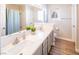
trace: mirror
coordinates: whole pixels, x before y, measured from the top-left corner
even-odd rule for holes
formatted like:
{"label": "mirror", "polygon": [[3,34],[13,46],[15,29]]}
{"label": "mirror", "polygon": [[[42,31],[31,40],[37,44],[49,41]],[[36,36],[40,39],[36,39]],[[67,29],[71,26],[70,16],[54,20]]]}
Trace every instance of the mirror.
{"label": "mirror", "polygon": [[18,32],[21,30],[23,30],[23,26],[27,25],[24,23],[26,22],[25,19],[25,5],[23,4],[0,4],[0,17],[1,15],[0,20],[0,36],[10,35],[10,34]]}
{"label": "mirror", "polygon": [[7,35],[17,32],[21,30],[21,23],[22,25],[21,21],[23,16],[22,15],[24,11],[23,9],[24,5],[14,4],[7,4],[6,7],[6,35]]}
{"label": "mirror", "polygon": [[[31,24],[35,22],[44,22],[44,16],[43,18],[44,13],[45,13],[43,9],[38,8],[29,4],[3,4],[1,5],[0,3],[0,16],[3,16],[2,18],[0,17],[0,36],[3,36],[12,34],[18,32],[22,30],[24,30],[26,25]],[[41,15],[40,16],[40,14],[41,14]]]}
{"label": "mirror", "polygon": [[6,35],[14,33],[20,31],[20,12],[18,11],[7,8],[6,9]]}

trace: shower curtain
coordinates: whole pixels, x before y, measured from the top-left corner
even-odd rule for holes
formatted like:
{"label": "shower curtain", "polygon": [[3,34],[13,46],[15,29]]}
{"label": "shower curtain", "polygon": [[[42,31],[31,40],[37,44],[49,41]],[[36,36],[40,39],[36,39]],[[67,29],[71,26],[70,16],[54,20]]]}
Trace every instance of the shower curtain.
{"label": "shower curtain", "polygon": [[6,33],[7,35],[10,34],[14,33],[20,30],[20,15],[19,11],[14,10],[10,9],[7,8],[6,11]]}

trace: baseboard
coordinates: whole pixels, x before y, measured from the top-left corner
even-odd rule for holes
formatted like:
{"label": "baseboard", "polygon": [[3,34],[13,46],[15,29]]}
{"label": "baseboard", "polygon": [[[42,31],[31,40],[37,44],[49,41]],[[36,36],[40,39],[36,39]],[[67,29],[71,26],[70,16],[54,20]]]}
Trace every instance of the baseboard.
{"label": "baseboard", "polygon": [[75,42],[74,40],[68,38],[60,37],[55,37],[61,39],[68,41]]}

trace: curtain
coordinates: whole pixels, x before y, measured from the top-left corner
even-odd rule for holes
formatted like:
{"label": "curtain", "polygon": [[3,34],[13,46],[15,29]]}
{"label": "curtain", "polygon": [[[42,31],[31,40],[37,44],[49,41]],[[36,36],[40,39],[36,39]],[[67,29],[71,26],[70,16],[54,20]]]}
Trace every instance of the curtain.
{"label": "curtain", "polygon": [[14,10],[10,9],[7,8],[6,11],[6,34],[11,34],[16,32],[20,30],[20,15],[19,11]]}
{"label": "curtain", "polygon": [[13,17],[14,15],[14,22],[13,20],[14,24],[14,28],[13,32],[18,32],[20,29],[20,15],[19,11],[14,11]]}

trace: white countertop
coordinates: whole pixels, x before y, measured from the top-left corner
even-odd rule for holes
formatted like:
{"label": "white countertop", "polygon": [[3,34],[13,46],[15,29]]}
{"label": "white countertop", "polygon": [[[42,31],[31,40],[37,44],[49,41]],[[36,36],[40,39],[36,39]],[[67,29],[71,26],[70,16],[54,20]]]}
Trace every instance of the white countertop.
{"label": "white countertop", "polygon": [[25,55],[33,55],[35,51],[39,48],[40,44],[41,46],[42,44],[47,37],[53,29],[53,26],[50,24],[46,25],[48,24],[43,24],[43,28],[40,32],[40,30],[37,30],[35,34],[30,34],[26,35],[26,39],[23,40],[15,46],[11,44],[10,45],[6,45],[8,46],[4,48],[4,53],[5,51],[7,55],[15,55],[16,54],[17,55],[21,53],[23,53]]}

